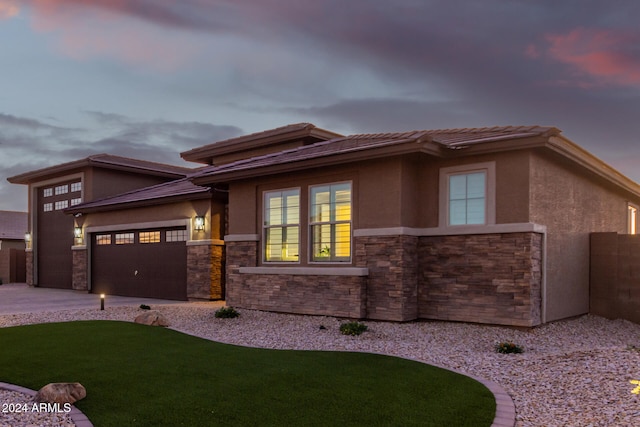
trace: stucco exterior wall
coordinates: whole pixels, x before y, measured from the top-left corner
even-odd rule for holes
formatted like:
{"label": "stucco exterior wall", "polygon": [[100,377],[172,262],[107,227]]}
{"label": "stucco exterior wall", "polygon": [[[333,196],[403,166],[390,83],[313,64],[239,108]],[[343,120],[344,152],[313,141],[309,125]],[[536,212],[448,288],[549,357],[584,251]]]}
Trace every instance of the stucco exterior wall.
{"label": "stucco exterior wall", "polygon": [[546,296],[545,319],[550,321],[583,314],[589,312],[589,232],[613,232],[626,233],[627,221],[627,206],[630,196],[615,190],[577,167],[564,163],[550,155],[534,152],[531,157],[530,173],[531,179],[530,200],[531,222],[542,224],[547,227],[546,256],[546,287],[543,291]]}
{"label": "stucco exterior wall", "polygon": [[87,201],[94,200],[126,192],[132,190],[146,187],[166,182],[171,180],[171,178],[165,178],[135,173],[99,168],[85,168],[83,195],[83,201]]}
{"label": "stucco exterior wall", "polygon": [[[425,156],[417,162],[409,159],[404,162],[404,174],[405,178],[403,192],[407,191],[403,201],[403,210],[418,213],[417,221],[412,221],[410,216],[406,215],[406,226],[415,226],[423,228],[434,228],[439,226],[439,215],[441,207],[439,198],[440,186],[440,169],[456,166],[472,166],[480,163],[495,162],[495,199],[496,224],[517,223],[523,223],[530,222],[529,211],[530,204],[529,195],[529,172],[530,164],[529,160],[530,152],[525,151],[495,153],[458,158],[438,159]],[[416,192],[411,194],[412,187]],[[417,167],[417,172],[413,171]]]}
{"label": "stucco exterior wall", "polygon": [[[149,223],[176,220],[191,220],[197,215],[205,216],[205,229],[202,233],[194,231],[190,240],[219,239],[221,234],[219,221],[219,217],[224,215],[224,205],[217,204],[213,205],[209,199],[202,199],[161,205],[120,210],[91,213],[77,218],[75,222],[85,228],[92,227],[112,226],[117,228],[118,224],[125,227],[129,224]],[[212,206],[216,207],[220,212],[211,212]],[[212,215],[217,215],[217,220],[212,223]]]}

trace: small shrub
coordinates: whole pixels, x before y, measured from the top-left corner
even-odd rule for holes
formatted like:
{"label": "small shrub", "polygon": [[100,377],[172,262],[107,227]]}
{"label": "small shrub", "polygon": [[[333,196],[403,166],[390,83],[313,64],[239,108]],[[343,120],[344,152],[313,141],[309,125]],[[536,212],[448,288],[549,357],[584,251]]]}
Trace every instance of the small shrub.
{"label": "small shrub", "polygon": [[356,321],[348,322],[340,325],[340,332],[344,335],[358,336],[364,332],[368,329],[367,325]]}
{"label": "small shrub", "polygon": [[151,308],[150,306],[145,304],[141,304],[139,308],[143,310],[150,310]]}
{"label": "small shrub", "polygon": [[222,307],[215,312],[215,317],[218,318],[233,318],[237,317],[241,314],[232,307]]}
{"label": "small shrub", "polygon": [[517,354],[522,353],[524,352],[524,348],[522,346],[515,344],[512,342],[504,341],[506,342],[501,342],[496,344],[495,347],[496,352],[504,354],[512,354],[510,353]]}

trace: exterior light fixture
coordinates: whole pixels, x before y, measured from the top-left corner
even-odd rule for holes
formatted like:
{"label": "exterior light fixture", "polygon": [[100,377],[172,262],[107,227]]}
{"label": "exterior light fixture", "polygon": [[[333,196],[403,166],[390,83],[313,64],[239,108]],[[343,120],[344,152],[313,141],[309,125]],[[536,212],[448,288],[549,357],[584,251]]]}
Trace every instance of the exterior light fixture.
{"label": "exterior light fixture", "polygon": [[26,244],[27,243],[31,242],[31,234],[30,232],[26,232],[24,236],[24,240]]}
{"label": "exterior light fixture", "polygon": [[194,229],[197,231],[202,231],[204,230],[204,226],[205,220],[203,216],[196,216],[194,219]]}
{"label": "exterior light fixture", "polygon": [[82,227],[77,226],[75,227],[74,228],[74,236],[78,239],[82,238]]}
{"label": "exterior light fixture", "polygon": [[100,310],[104,310],[105,296],[105,294],[100,294]]}

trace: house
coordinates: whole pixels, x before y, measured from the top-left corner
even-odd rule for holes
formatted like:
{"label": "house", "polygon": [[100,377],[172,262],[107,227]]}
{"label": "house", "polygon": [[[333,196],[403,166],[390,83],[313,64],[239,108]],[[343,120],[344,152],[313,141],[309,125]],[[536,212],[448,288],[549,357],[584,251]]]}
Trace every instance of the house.
{"label": "house", "polygon": [[[176,298],[225,298],[227,304],[242,308],[306,314],[399,321],[431,319],[523,326],[527,327],[589,312],[589,233],[603,231],[633,233],[637,228],[637,208],[640,204],[640,187],[562,135],[556,127],[514,126],[415,131],[342,136],[307,123],[300,123],[197,147],[181,154],[183,159],[205,165],[197,169],[175,171],[178,176],[152,176],[160,182],[89,197],[62,209],[66,230],[77,230],[78,236],[57,247],[73,258],[66,286],[89,291]],[[54,189],[78,171],[67,166],[59,174],[56,167],[8,179],[30,186],[31,206],[43,207],[45,187]],[[31,209],[35,267],[50,236],[41,234],[43,212]],[[132,174],[168,171],[158,165]],[[44,277],[40,267],[34,274],[39,285]],[[85,159],[82,168],[97,169]],[[165,276],[175,285],[160,283]]]}
{"label": "house", "polygon": [[[199,148],[182,154],[186,160],[212,164],[189,177],[196,185],[229,187],[228,234],[224,237],[226,254],[226,300],[229,305],[254,309],[398,321],[433,319],[524,326],[531,326],[589,312],[589,233],[608,230],[623,233],[636,230],[640,187],[563,136],[558,128],[537,126],[439,130],[340,136],[325,135],[312,125],[302,124],[281,128]],[[263,147],[262,140],[268,141],[270,149],[225,163],[225,154],[233,144]],[[309,142],[299,134],[320,135],[324,140]]]}
{"label": "house", "polygon": [[9,283],[24,282],[26,278],[25,249],[25,233],[27,230],[27,221],[28,215],[26,212],[4,211],[0,211],[0,284]]}

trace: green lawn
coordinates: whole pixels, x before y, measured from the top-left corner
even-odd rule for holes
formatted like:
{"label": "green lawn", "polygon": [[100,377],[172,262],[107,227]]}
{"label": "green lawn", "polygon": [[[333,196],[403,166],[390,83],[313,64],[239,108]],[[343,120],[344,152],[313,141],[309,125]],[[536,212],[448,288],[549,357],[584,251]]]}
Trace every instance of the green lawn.
{"label": "green lawn", "polygon": [[342,425],[385,426],[490,426],[495,413],[495,402],[489,390],[479,383],[461,375],[420,363],[392,357],[360,353],[270,350],[240,347],[212,342],[162,328],[115,321],[85,321],[0,328],[0,380],[36,389],[50,382],[80,382],[87,388],[87,397],[76,404],[97,426],[201,426],[214,425],[291,426],[306,425],[329,426]]}

